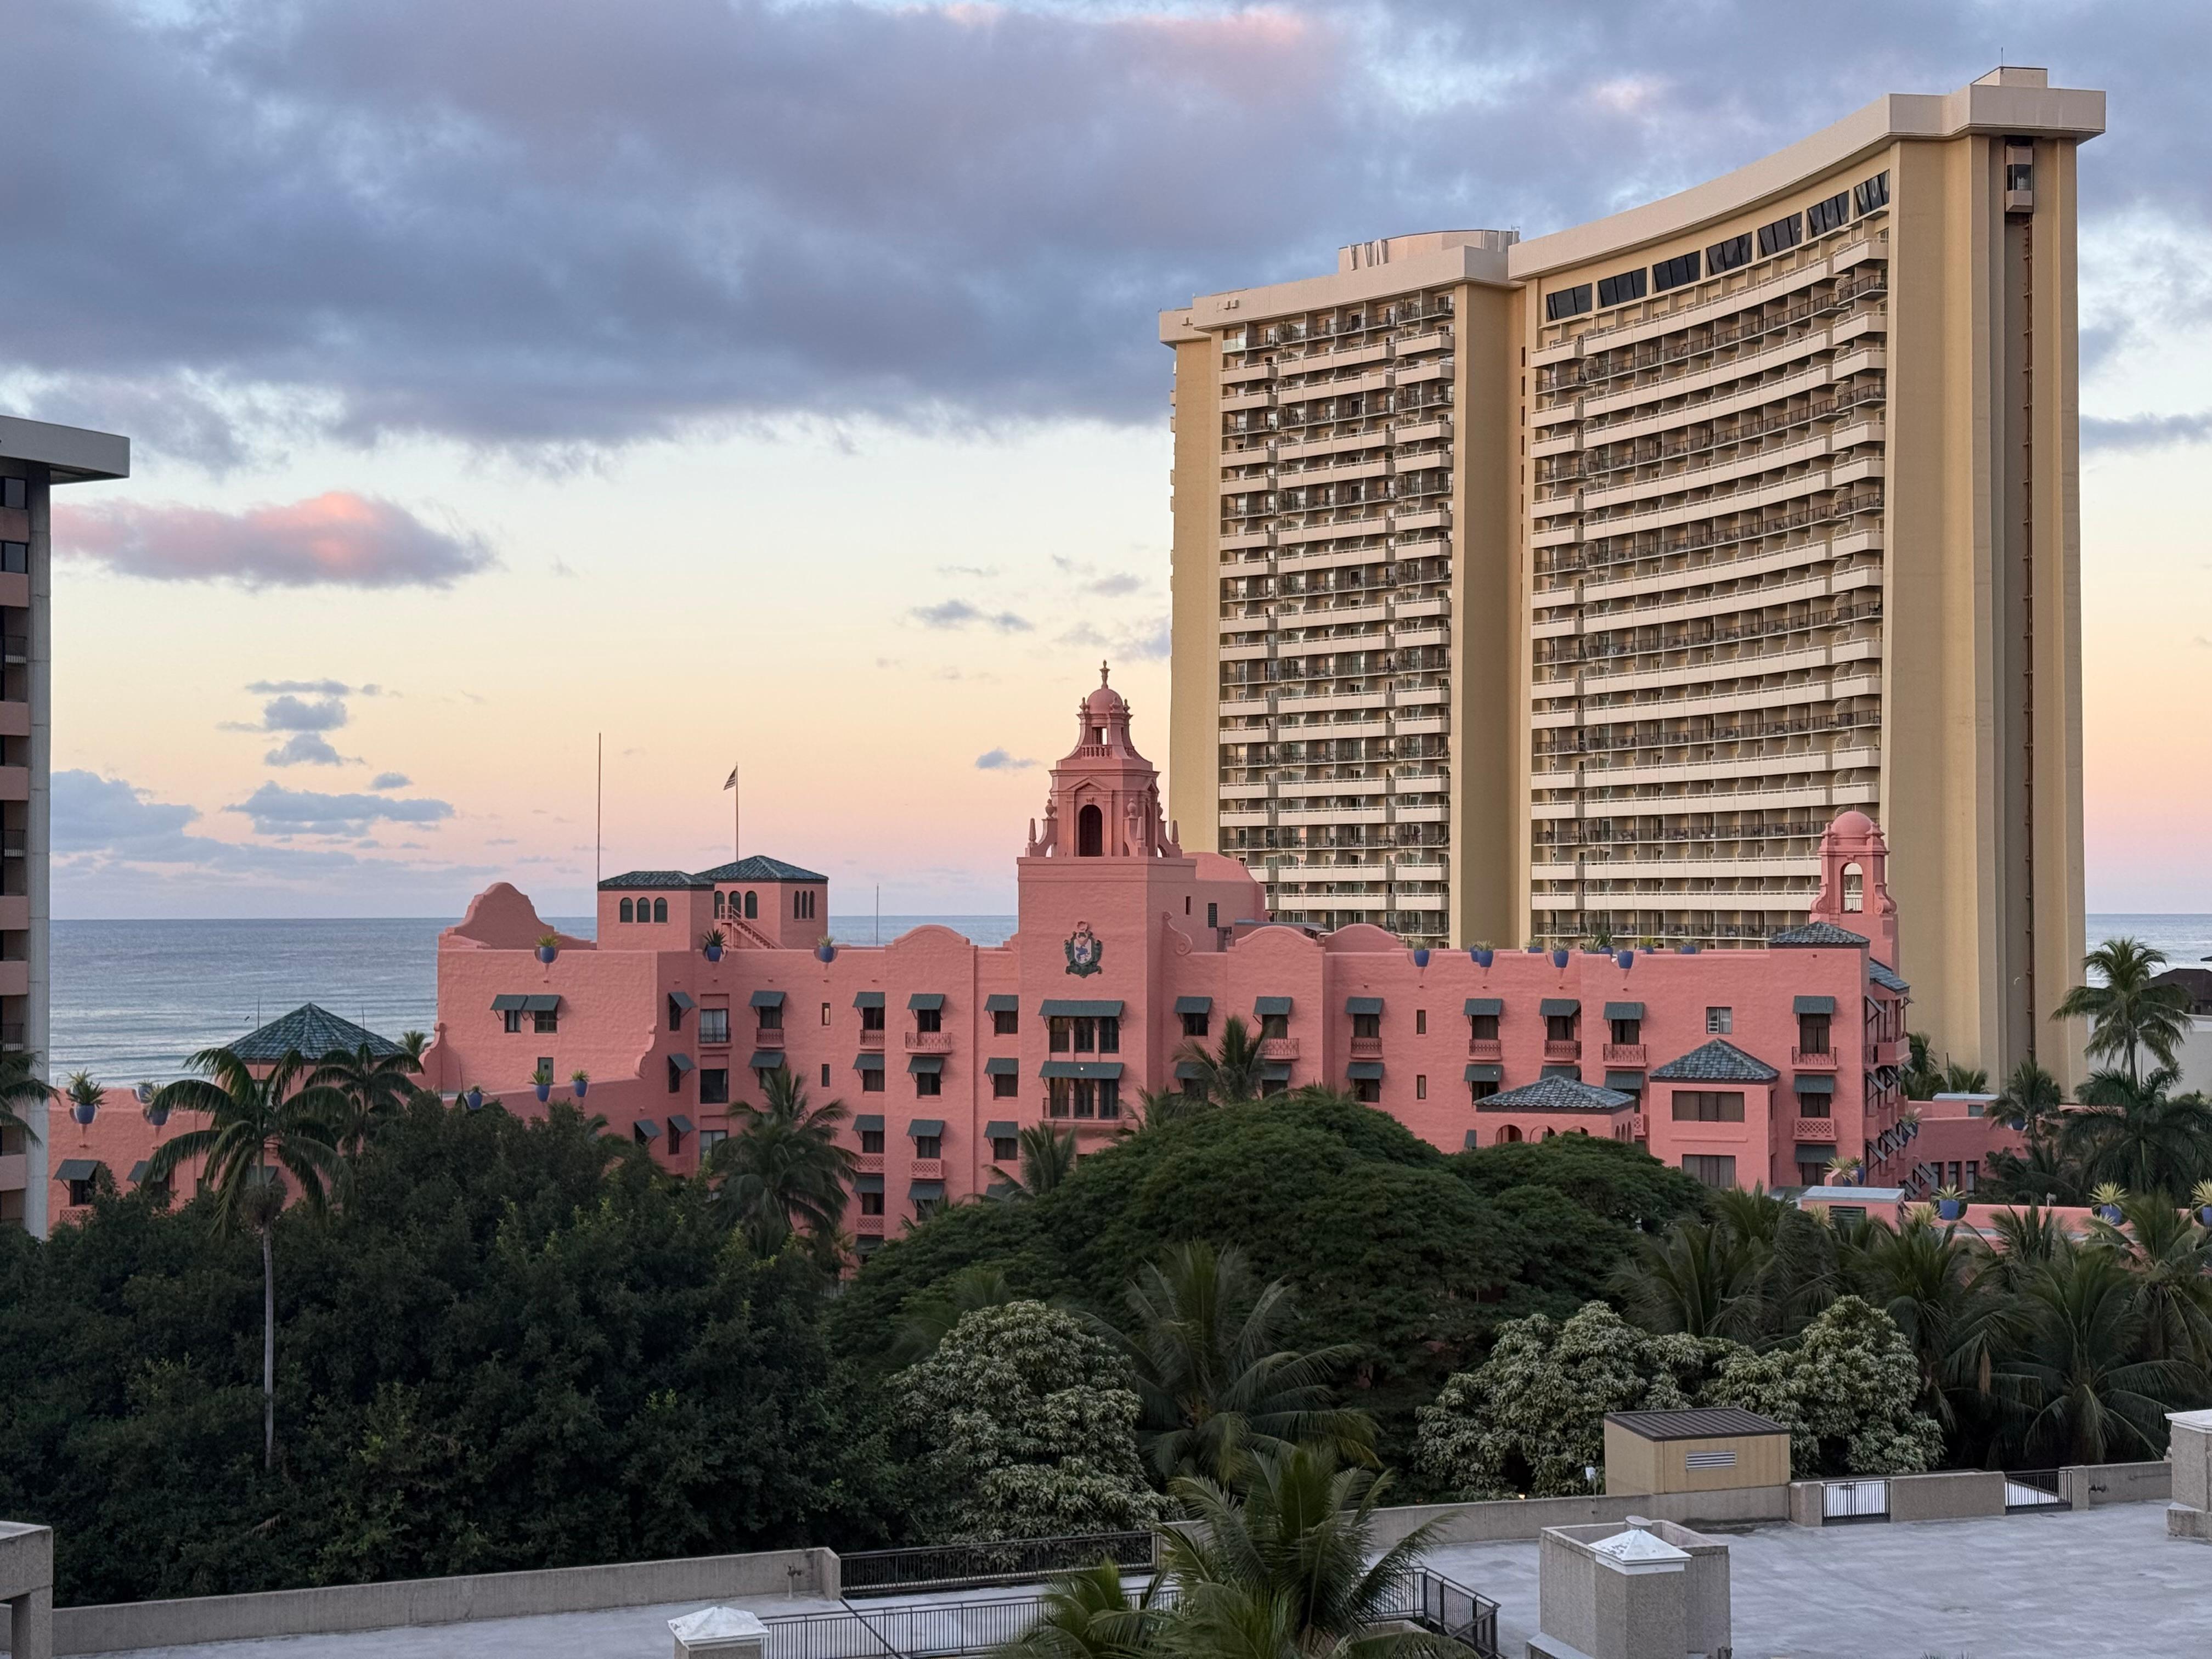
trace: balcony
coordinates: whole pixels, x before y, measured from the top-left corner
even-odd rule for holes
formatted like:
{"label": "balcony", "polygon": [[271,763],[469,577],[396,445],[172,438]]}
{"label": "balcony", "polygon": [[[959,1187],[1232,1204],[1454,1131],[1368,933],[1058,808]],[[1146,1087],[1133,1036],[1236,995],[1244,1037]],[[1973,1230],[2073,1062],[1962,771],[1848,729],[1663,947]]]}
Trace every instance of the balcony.
{"label": "balcony", "polygon": [[941,1158],[916,1158],[911,1160],[909,1165],[909,1177],[917,1181],[940,1181],[944,1179],[945,1161]]}
{"label": "balcony", "polygon": [[[784,1031],[781,1027],[770,1028],[757,1029],[754,1036],[754,1046],[760,1049],[780,1050],[784,1048]],[[710,1041],[702,1033],[700,1039],[702,1045],[709,1044]]]}
{"label": "balcony", "polygon": [[1503,1059],[1502,1040],[1495,1038],[1470,1038],[1468,1048],[1468,1059],[1472,1061],[1501,1062]]}
{"label": "balcony", "polygon": [[1273,1062],[1294,1061],[1299,1058],[1299,1038],[1282,1036],[1262,1039],[1260,1044],[1260,1055],[1262,1061]]}
{"label": "balcony", "polygon": [[864,1051],[872,1050],[880,1051],[885,1047],[885,1032],[880,1028],[863,1029],[860,1035],[860,1047]]}
{"label": "balcony", "polygon": [[1792,1046],[1791,1064],[1794,1069],[1809,1071],[1835,1071],[1838,1067],[1838,1057],[1832,1048],[1808,1050]]}
{"label": "balcony", "polygon": [[1543,1046],[1543,1060],[1547,1063],[1576,1063],[1581,1059],[1583,1045],[1578,1039],[1557,1040],[1547,1038]]}
{"label": "balcony", "polygon": [[1607,1042],[1601,1046],[1602,1062],[1609,1066],[1643,1067],[1648,1064],[1646,1045],[1641,1043],[1626,1044]]}
{"label": "balcony", "polygon": [[945,1054],[950,1053],[952,1046],[951,1032],[939,1031],[910,1031],[905,1034],[904,1042],[906,1050],[910,1054]]}
{"label": "balcony", "polygon": [[1837,1139],[1837,1125],[1833,1119],[1799,1118],[1793,1121],[1793,1139],[1801,1142],[1834,1143]]}
{"label": "balcony", "polygon": [[1382,1057],[1382,1040],[1379,1037],[1354,1036],[1351,1039],[1350,1054],[1352,1060],[1377,1060]]}
{"label": "balcony", "polygon": [[854,1231],[857,1237],[883,1237],[885,1233],[885,1217],[882,1215],[858,1215],[854,1221]]}

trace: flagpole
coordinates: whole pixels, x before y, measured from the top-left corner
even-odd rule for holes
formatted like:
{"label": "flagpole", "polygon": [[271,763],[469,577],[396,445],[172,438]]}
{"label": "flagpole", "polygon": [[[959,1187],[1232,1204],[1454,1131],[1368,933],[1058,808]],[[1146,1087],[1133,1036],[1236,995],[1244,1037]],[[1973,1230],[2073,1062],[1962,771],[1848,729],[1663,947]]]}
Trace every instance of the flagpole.
{"label": "flagpole", "polygon": [[732,765],[732,861],[736,861],[741,857],[739,832],[740,822],[741,786],[735,781],[738,776],[738,767]]}
{"label": "flagpole", "polygon": [[604,748],[604,735],[601,732],[596,738],[597,755],[595,764],[595,823],[593,910],[596,916],[596,896],[602,872],[603,844]]}

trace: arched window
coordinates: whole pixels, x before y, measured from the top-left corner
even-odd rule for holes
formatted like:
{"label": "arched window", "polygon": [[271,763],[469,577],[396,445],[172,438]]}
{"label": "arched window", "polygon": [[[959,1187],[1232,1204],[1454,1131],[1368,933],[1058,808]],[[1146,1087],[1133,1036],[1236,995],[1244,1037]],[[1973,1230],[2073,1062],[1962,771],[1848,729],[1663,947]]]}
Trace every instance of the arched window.
{"label": "arched window", "polygon": [[619,921],[626,923],[634,921],[634,903],[630,899],[625,898],[620,902],[618,914]]}
{"label": "arched window", "polygon": [[1844,866],[1842,872],[1843,909],[1847,912],[1862,912],[1864,908],[1864,890],[1863,875],[1860,866],[1854,863]]}
{"label": "arched window", "polygon": [[748,920],[756,919],[757,915],[757,896],[756,892],[749,890],[744,895],[744,917]]}
{"label": "arched window", "polygon": [[1516,1143],[1523,1140],[1522,1133],[1517,1126],[1508,1125],[1504,1128],[1500,1139],[1506,1143]]}
{"label": "arched window", "polygon": [[1103,813],[1096,804],[1084,805],[1079,811],[1078,823],[1079,857],[1098,857],[1103,855]]}
{"label": "arched window", "polygon": [[717,889],[714,900],[714,915],[718,918],[724,916],[726,900],[723,891]]}
{"label": "arched window", "polygon": [[656,898],[653,902],[653,921],[656,922],[665,922],[667,919],[667,901],[664,898]]}

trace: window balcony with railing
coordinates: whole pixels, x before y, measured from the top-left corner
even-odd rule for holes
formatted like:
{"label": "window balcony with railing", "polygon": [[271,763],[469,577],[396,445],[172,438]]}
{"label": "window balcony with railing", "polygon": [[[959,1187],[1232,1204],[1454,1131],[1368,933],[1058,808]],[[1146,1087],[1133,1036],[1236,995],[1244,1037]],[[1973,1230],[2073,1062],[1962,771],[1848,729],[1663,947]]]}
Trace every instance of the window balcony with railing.
{"label": "window balcony with railing", "polygon": [[1547,1038],[1543,1049],[1543,1059],[1546,1063],[1574,1063],[1581,1060],[1583,1045],[1578,1039],[1557,1039]]}
{"label": "window balcony with railing", "polygon": [[937,1031],[908,1031],[904,1037],[904,1048],[910,1054],[945,1054],[951,1052],[951,1033],[941,1030]]}
{"label": "window balcony with railing", "polygon": [[1264,1061],[1273,1062],[1294,1061],[1299,1058],[1300,1039],[1290,1036],[1263,1038],[1259,1045],[1261,1059]]}
{"label": "window balcony with railing", "polygon": [[1642,1067],[1648,1064],[1646,1045],[1641,1042],[1625,1044],[1608,1042],[1601,1046],[1602,1062],[1608,1066]]}
{"label": "window balcony with railing", "polygon": [[1470,1038],[1468,1047],[1468,1059],[1472,1061],[1503,1061],[1503,1042],[1497,1038]]}
{"label": "window balcony with railing", "polygon": [[1806,1049],[1793,1046],[1791,1049],[1791,1064],[1794,1069],[1811,1071],[1833,1071],[1838,1069],[1838,1056],[1832,1047],[1818,1049]]}

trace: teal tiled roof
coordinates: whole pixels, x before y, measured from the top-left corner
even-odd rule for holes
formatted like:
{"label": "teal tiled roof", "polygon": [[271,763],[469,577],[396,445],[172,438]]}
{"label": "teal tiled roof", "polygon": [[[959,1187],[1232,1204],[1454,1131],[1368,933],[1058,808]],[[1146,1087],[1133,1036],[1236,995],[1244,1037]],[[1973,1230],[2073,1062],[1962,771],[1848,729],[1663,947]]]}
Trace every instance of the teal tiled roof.
{"label": "teal tiled roof", "polygon": [[314,1061],[335,1051],[350,1052],[366,1044],[373,1056],[386,1056],[403,1052],[398,1043],[309,1002],[227,1045],[242,1059],[253,1062],[276,1062],[295,1051]]}
{"label": "teal tiled roof", "polygon": [[1649,1073],[1652,1081],[1773,1082],[1779,1075],[1776,1069],[1725,1041],[1715,1038],[1692,1051]]}

